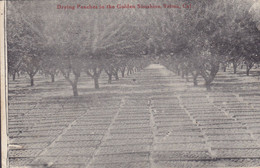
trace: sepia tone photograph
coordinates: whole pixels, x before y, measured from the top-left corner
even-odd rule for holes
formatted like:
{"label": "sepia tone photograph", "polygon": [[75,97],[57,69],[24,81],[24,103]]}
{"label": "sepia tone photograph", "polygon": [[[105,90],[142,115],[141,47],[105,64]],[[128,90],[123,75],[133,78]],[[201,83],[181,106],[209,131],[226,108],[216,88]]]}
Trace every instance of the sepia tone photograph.
{"label": "sepia tone photograph", "polygon": [[241,168],[260,168],[260,0],[41,0],[6,0],[1,2],[1,66],[1,164],[3,168]]}

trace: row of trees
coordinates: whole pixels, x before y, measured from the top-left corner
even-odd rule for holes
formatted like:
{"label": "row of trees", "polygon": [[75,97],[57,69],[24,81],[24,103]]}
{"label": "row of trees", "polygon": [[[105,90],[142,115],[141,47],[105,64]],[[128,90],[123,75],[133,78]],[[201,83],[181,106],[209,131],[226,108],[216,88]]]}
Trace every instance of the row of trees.
{"label": "row of trees", "polygon": [[[123,77],[143,68],[148,65],[149,61],[148,57],[143,52],[145,38],[142,34],[142,30],[134,24],[126,24],[135,20],[134,16],[124,17],[127,15],[125,11],[118,13],[118,11],[109,11],[103,12],[99,11],[91,12],[86,11],[77,13],[69,11],[63,11],[51,10],[47,12],[37,7],[42,5],[54,7],[54,3],[51,2],[38,4],[31,2],[8,2],[8,7],[9,11],[8,18],[8,66],[9,72],[15,81],[15,75],[25,71],[29,76],[33,87],[34,83],[34,76],[39,72],[50,75],[53,83],[55,80],[55,75],[62,74],[72,87],[73,95],[78,97],[78,91],[77,87],[79,79],[82,73],[85,73],[93,79],[95,88],[99,90],[99,80],[101,72],[106,73],[108,77],[108,83],[112,82],[113,75],[117,81],[120,75]],[[32,12],[30,16],[23,15],[27,10]]]}
{"label": "row of trees", "polygon": [[260,38],[259,19],[259,2],[239,0],[228,0],[208,1],[198,0],[193,2],[193,6],[197,6],[187,11],[178,13],[170,11],[166,11],[163,17],[165,18],[159,27],[163,27],[168,33],[158,30],[163,35],[159,36],[167,43],[160,43],[158,54],[164,55],[161,60],[168,68],[174,71],[178,74],[182,73],[182,76],[190,74],[193,76],[194,85],[197,85],[197,78],[200,74],[204,78],[207,89],[210,90],[210,86],[220,68],[220,64],[225,69],[229,63],[233,63],[234,73],[235,73],[239,63],[245,63],[247,70],[247,76],[255,63],[259,63],[260,59],[259,53],[260,49]]}
{"label": "row of trees", "polygon": [[[160,62],[173,71],[184,76],[192,75],[194,84],[197,85],[197,78],[200,74],[205,80],[205,84],[208,90],[221,65],[225,68],[227,64],[232,63],[235,71],[241,59],[246,65],[248,74],[254,63],[259,62],[260,32],[258,28],[259,12],[258,4],[253,0],[214,0],[210,1],[198,0],[194,1],[180,0],[173,1],[177,4],[183,3],[192,4],[192,8],[186,9],[130,9],[124,10],[120,9],[100,10],[56,10],[56,1],[45,1],[41,2],[25,1],[8,2],[7,32],[8,42],[8,66],[9,72],[15,80],[15,75],[21,71],[26,72],[30,77],[32,86],[34,75],[40,71],[51,76],[53,82],[56,73],[60,72],[72,86],[73,94],[77,96],[77,84],[81,74],[86,73],[94,80],[95,88],[99,89],[99,79],[101,72],[107,73],[109,84],[112,80],[112,76],[119,80],[119,72],[123,76],[130,73],[135,69],[140,69],[146,66],[155,58],[159,57]],[[99,5],[99,1],[89,0],[89,3]],[[105,3],[118,4],[115,0],[107,1]],[[70,1],[63,0],[62,4],[69,4]],[[163,1],[157,3],[163,5]]]}

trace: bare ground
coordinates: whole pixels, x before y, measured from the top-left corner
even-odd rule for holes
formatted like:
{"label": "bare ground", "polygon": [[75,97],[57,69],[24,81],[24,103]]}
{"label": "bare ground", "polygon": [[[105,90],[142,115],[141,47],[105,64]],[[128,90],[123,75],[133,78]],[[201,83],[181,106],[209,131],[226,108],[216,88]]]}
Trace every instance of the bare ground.
{"label": "bare ground", "polygon": [[[106,84],[106,76],[101,76],[101,90],[92,89],[92,81],[87,77],[82,77],[79,86],[79,97],[73,98],[70,87],[61,77],[54,83],[46,82],[46,79],[37,78],[35,87],[29,87],[23,77],[14,82],[10,81],[9,108],[9,134],[10,138],[9,155],[10,167],[92,168],[142,168],[147,167],[158,168],[181,167],[185,168],[196,167],[255,167],[260,165],[260,80],[256,77],[248,77],[242,74],[233,74],[229,71],[225,73],[220,72],[215,81],[211,92],[207,92],[204,87],[193,87],[192,83],[180,78],[160,65],[151,65],[145,69],[118,81],[114,81],[111,85]],[[198,82],[202,85],[202,78]]]}

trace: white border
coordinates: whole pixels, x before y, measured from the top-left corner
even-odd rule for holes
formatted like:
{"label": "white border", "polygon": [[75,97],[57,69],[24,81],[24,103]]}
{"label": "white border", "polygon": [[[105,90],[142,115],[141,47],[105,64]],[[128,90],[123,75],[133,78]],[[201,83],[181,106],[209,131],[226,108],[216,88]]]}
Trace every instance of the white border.
{"label": "white border", "polygon": [[7,135],[7,125],[8,119],[7,106],[8,108],[7,101],[8,101],[7,92],[8,87],[7,82],[7,59],[6,61],[7,48],[5,28],[6,24],[6,0],[2,1],[0,1],[0,60],[1,86],[1,135],[1,166],[2,168],[6,168],[8,167],[7,140],[8,140]]}

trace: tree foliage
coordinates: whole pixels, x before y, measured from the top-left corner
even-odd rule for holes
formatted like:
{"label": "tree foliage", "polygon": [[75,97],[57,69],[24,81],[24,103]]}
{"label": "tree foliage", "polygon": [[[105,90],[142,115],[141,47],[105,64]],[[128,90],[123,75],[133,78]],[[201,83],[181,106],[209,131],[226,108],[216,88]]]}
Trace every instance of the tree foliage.
{"label": "tree foliage", "polygon": [[[112,82],[113,75],[116,80],[120,79],[119,72],[123,78],[125,73],[130,74],[136,69],[142,68],[150,62],[158,59],[167,67],[183,77],[192,74],[193,82],[197,86],[197,78],[200,74],[204,78],[206,87],[210,90],[210,86],[219,70],[220,64],[224,66],[233,62],[234,73],[239,63],[244,62],[247,66],[247,74],[254,64],[260,61],[259,50],[260,39],[259,3],[252,0],[213,0],[209,1],[201,0],[173,0],[172,3],[180,3],[192,4],[192,8],[186,9],[141,9],[67,10],[56,10],[57,1],[43,1],[39,2],[27,1],[8,2],[8,57],[9,73],[14,74],[21,71],[27,72],[31,79],[40,70],[52,76],[54,82],[54,76],[59,71],[71,85],[74,95],[78,96],[77,84],[82,72],[88,75],[94,80],[95,88],[99,88],[99,78],[102,72],[108,74],[108,83]],[[88,0],[93,5],[99,5],[102,1]],[[118,1],[106,1],[116,5]],[[64,0],[63,5],[71,1]],[[157,2],[163,6],[164,1]]]}

